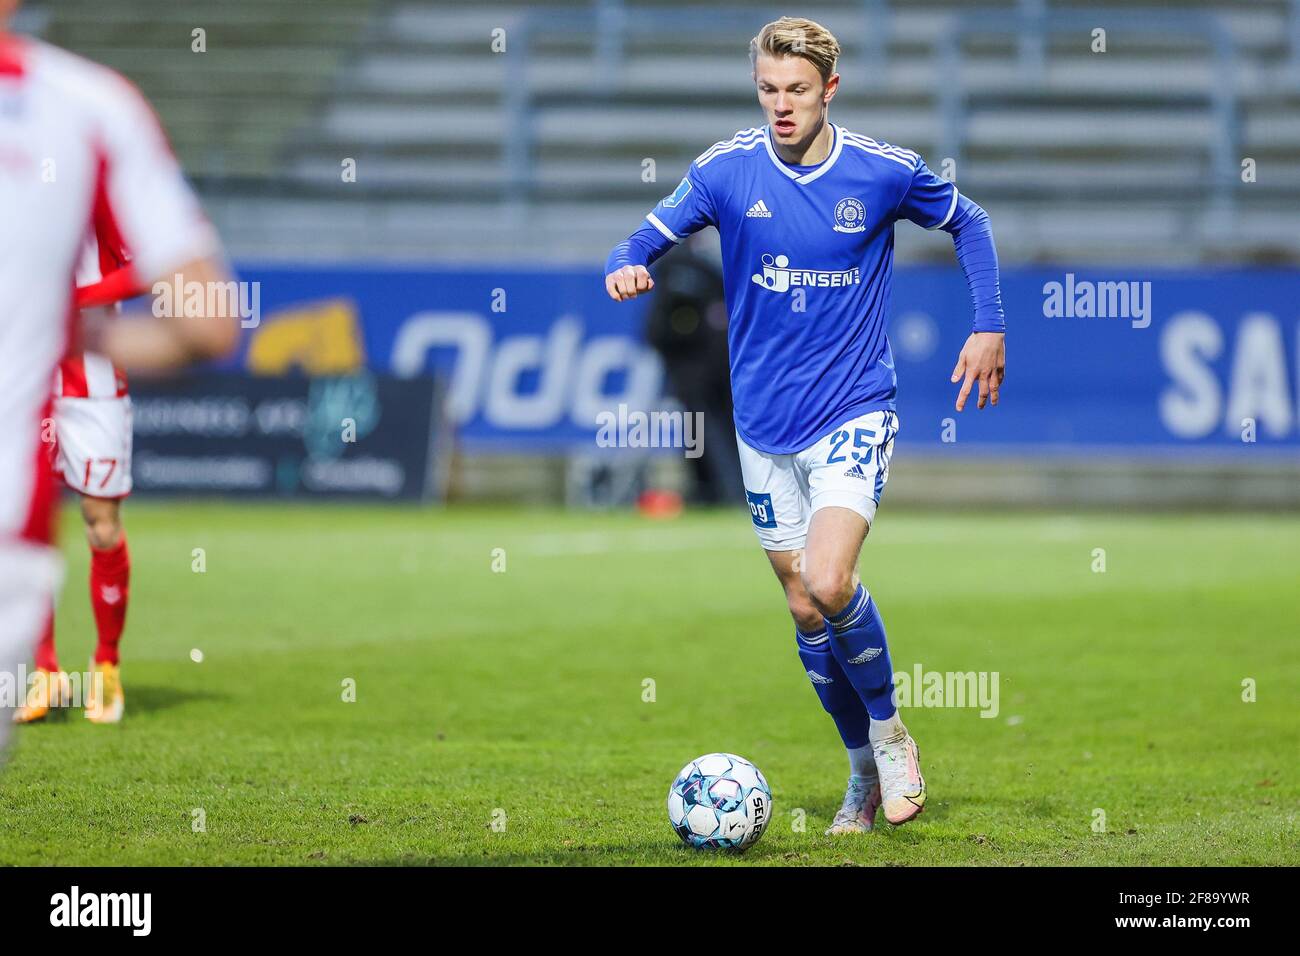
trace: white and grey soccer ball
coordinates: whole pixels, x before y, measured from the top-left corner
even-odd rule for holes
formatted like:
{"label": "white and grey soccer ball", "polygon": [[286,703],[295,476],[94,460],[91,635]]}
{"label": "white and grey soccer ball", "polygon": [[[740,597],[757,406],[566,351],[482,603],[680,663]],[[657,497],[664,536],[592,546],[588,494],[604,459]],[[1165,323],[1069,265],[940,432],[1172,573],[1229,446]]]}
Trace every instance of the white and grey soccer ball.
{"label": "white and grey soccer ball", "polygon": [[670,823],[683,842],[696,849],[718,849],[743,850],[752,845],[761,837],[771,817],[772,799],[769,785],[758,768],[744,758],[728,753],[710,753],[693,760],[682,769],[670,788],[667,805]]}

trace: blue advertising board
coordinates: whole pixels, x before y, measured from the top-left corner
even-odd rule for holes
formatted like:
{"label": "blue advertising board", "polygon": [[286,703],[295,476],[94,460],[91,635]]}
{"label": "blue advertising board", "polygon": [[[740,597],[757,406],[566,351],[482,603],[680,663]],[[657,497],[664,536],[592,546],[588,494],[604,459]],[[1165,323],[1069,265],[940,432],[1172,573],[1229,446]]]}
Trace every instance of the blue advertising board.
{"label": "blue advertising board", "polygon": [[[1300,452],[1300,273],[1278,270],[1106,270],[1034,268],[1003,271],[1003,290],[1009,330],[1007,378],[998,409],[955,414],[950,372],[971,324],[969,299],[963,276],[956,267],[909,267],[896,270],[889,326],[899,380],[900,439],[914,452],[1039,452],[1091,455],[1107,453],[1239,457]],[[246,267],[240,278],[260,283],[261,324],[248,330],[237,364],[258,371],[295,361],[311,335],[275,333],[322,309],[347,330],[345,354],[377,371],[401,377],[440,372],[448,383],[448,412],[463,448],[542,452],[592,444],[597,414],[620,405],[647,411],[663,406],[663,374],[659,360],[640,339],[645,303],[615,304],[606,297],[599,271],[443,267],[421,268]]]}
{"label": "blue advertising board", "polygon": [[211,374],[132,382],[134,445],[132,469],[136,491],[147,494],[204,494],[288,498],[353,498],[418,501],[441,498],[445,465],[440,383],[429,375],[402,379],[361,370],[355,374],[335,377],[217,375]]}

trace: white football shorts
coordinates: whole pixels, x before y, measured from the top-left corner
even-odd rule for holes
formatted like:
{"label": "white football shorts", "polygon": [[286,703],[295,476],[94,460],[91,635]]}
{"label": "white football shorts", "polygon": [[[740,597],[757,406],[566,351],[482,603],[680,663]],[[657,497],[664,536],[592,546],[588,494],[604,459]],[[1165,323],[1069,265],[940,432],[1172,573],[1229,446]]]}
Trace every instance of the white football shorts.
{"label": "white football shorts", "polygon": [[845,507],[861,515],[871,525],[887,479],[899,419],[894,411],[878,410],[861,416],[838,427],[810,447],[796,454],[774,455],[753,448],[737,435],[744,484],[752,521],[763,548],[772,552],[802,549],[813,512],[828,507]]}
{"label": "white football shorts", "polygon": [[84,495],[103,498],[123,498],[131,493],[132,409],[130,397],[124,396],[116,398],[83,398],[57,397],[54,402],[54,419],[56,443],[55,468],[67,486]]}

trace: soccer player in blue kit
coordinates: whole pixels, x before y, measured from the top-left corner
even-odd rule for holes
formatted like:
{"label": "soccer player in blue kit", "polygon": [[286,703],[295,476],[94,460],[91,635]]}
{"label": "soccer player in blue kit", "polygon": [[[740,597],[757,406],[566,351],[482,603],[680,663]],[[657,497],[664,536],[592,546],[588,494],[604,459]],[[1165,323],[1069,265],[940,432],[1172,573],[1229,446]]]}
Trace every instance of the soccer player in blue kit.
{"label": "soccer player in blue kit", "polygon": [[712,224],[721,233],[735,422],[747,499],[757,534],[785,591],[803,667],[850,754],[850,785],[828,833],[868,832],[881,805],[890,824],[903,825],[921,812],[927,798],[917,747],[896,711],[891,660],[880,610],[858,577],[857,562],[884,488],[899,422],[895,411],[896,379],[885,323],[892,281],[893,224],[902,219],[950,233],[970,290],[975,322],[952,373],[959,413],[976,386],[979,408],[996,403],[1004,372],[1004,328],[995,248],[987,214],[908,150],[876,141],[828,122],[828,108],[837,90],[839,45],[829,31],[811,20],[785,17],[766,25],[749,45],[754,78],[768,125],[742,131],[702,152],[673,193],[662,200],[633,235],[614,249],[607,263],[606,290],[618,302],[654,288],[646,267],[690,234]]}

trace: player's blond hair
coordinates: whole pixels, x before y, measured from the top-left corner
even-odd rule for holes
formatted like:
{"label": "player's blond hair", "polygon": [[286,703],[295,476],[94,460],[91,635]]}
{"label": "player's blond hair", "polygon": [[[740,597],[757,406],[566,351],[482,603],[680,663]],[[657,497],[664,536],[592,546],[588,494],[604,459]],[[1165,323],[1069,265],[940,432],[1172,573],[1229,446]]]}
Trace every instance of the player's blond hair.
{"label": "player's blond hair", "polygon": [[817,70],[824,82],[828,81],[835,71],[837,61],[841,51],[839,43],[830,31],[819,23],[805,18],[793,17],[782,17],[765,25],[750,42],[750,54],[751,66],[756,68],[756,60],[760,54],[775,57],[793,56],[808,60]]}

